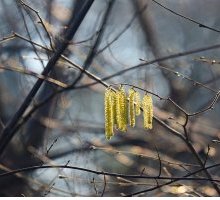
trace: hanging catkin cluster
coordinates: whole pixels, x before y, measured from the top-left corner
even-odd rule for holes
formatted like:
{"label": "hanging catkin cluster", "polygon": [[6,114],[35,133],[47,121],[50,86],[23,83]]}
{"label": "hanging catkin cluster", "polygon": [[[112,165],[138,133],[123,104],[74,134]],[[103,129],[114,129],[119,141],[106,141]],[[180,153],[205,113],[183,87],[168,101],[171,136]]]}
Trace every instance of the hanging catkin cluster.
{"label": "hanging catkin cluster", "polygon": [[128,92],[128,97],[126,94],[125,90],[123,86],[119,86],[121,87],[118,90],[114,91],[111,87],[107,88],[105,94],[105,129],[106,139],[111,139],[111,138],[114,134],[114,128],[115,128],[123,132],[127,132],[127,125],[128,123],[131,127],[135,127],[135,124],[136,116],[139,116],[141,113],[141,106],[143,111],[144,124],[144,128],[148,129],[152,129],[153,110],[153,106],[152,99],[150,95],[145,94],[141,102],[140,94],[133,88],[130,88]]}

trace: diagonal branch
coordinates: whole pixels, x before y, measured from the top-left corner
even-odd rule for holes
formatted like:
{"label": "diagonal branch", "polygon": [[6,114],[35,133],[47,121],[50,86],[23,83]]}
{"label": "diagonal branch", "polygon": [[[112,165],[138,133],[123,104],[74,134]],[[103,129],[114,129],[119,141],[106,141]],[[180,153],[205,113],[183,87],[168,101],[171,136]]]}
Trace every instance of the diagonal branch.
{"label": "diagonal branch", "polygon": [[[57,50],[52,56],[44,70],[42,74],[43,75],[45,76],[49,74],[52,69],[61,56],[61,55],[67,47],[68,46],[68,42],[72,39],[78,29],[80,25],[90,8],[94,0],[86,0],[79,12],[79,14],[72,23],[69,29],[66,33],[64,37],[65,39],[63,42],[58,45]],[[14,135],[15,132],[10,131],[13,129],[13,128],[21,118],[24,113],[29,106],[31,104],[32,100],[40,88],[44,81],[45,80],[39,79],[37,81],[22,104],[18,110],[11,119],[3,130],[0,140],[0,155],[4,152],[5,148],[10,141]]]}

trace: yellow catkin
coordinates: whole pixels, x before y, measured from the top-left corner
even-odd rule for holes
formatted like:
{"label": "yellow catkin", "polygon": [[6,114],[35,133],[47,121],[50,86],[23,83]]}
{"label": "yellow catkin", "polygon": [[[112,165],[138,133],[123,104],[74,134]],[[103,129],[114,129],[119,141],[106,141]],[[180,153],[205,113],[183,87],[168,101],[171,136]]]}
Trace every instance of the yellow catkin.
{"label": "yellow catkin", "polygon": [[129,112],[130,126],[133,127],[135,126],[135,105],[134,103],[136,91],[132,88],[130,88],[129,91]]}
{"label": "yellow catkin", "polygon": [[113,92],[112,95],[112,102],[113,106],[112,104],[113,108],[113,127],[115,124],[116,128],[118,128],[117,121],[117,93],[113,91],[111,92]]}
{"label": "yellow catkin", "polygon": [[109,88],[107,88],[105,94],[105,131],[106,139],[111,139],[111,137],[112,137],[114,133],[113,132],[113,110],[112,97],[113,91]]}
{"label": "yellow catkin", "polygon": [[136,90],[135,95],[135,101],[136,103],[135,108],[135,112],[136,116],[139,116],[141,113],[141,108],[140,110],[141,106],[141,103],[139,91],[138,93]]}
{"label": "yellow catkin", "polygon": [[121,131],[126,132],[127,130],[127,105],[126,94],[123,86],[121,86],[117,92],[116,97],[116,112],[117,128]]}
{"label": "yellow catkin", "polygon": [[153,113],[153,106],[152,97],[149,95],[145,94],[143,98],[142,104],[143,110],[144,126],[144,128],[148,129],[152,129]]}

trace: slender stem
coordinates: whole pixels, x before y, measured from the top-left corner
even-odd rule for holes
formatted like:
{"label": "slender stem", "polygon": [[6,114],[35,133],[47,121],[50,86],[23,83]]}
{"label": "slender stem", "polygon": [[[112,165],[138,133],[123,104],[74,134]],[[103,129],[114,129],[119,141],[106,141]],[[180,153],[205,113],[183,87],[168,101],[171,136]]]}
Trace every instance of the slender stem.
{"label": "slender stem", "polygon": [[[189,177],[196,174],[204,170],[205,169],[209,169],[213,168],[220,167],[220,163],[214,165],[213,165],[212,165],[208,167],[197,170],[188,174],[183,177],[173,177],[159,176],[161,177],[155,176],[149,176],[141,174],[137,175],[130,175],[117,173],[107,172],[95,170],[79,167],[72,166],[66,165],[46,165],[32,166],[14,170],[0,174],[0,178],[8,176],[11,176],[18,173],[31,171],[39,169],[60,169],[58,168],[77,170],[95,174],[100,175],[106,175],[114,177],[131,178],[149,179],[168,180],[172,179],[177,181],[180,180],[195,180],[206,181],[210,179],[205,178]],[[220,182],[220,180],[216,179],[212,179],[216,182]]]}
{"label": "slender stem", "polygon": [[184,19],[189,21],[193,23],[198,25],[199,27],[208,29],[215,32],[220,33],[220,30],[217,29],[206,25],[199,22],[191,18],[178,13],[171,9],[156,1],[157,0],[152,0],[153,2],[166,10],[182,18],[184,18]]}

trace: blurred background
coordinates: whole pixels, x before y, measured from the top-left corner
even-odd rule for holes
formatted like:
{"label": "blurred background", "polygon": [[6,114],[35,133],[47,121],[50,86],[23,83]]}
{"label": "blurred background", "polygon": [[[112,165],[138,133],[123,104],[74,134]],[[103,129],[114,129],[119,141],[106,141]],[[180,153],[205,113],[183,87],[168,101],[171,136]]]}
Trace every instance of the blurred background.
{"label": "blurred background", "polygon": [[[220,70],[219,49],[210,50],[162,61],[149,65],[144,65],[144,61],[148,61],[169,55],[218,44],[220,40],[220,17],[219,12],[220,2],[216,0],[209,1],[205,0],[188,0],[180,1],[170,0],[156,1],[189,19],[176,15],[155,2],[150,0],[131,0],[127,1],[119,0],[95,0],[70,44],[64,53],[67,58],[79,66],[83,66],[100,33],[104,18],[107,16],[100,41],[91,62],[87,68],[88,72],[101,79],[116,74],[104,81],[108,84],[117,84],[116,88],[122,83],[130,84],[151,92],[159,96],[153,96],[154,110],[154,116],[159,120],[153,120],[153,130],[144,130],[142,116],[138,117],[135,128],[129,128],[125,134],[115,130],[115,136],[109,141],[105,139],[104,120],[104,99],[105,87],[100,83],[88,85],[95,82],[94,78],[85,74],[77,80],[81,72],[70,63],[62,59],[57,62],[50,74],[52,81],[45,81],[27,111],[35,109],[34,113],[24,121],[7,147],[0,161],[1,173],[15,169],[36,165],[66,165],[113,173],[145,175],[156,177],[160,175],[166,177],[181,177],[201,168],[197,155],[206,167],[219,163],[220,113],[220,107],[217,99],[212,109],[190,116],[185,127],[186,116],[181,108],[189,114],[202,111],[208,107],[219,90]],[[0,0],[0,133],[22,103],[51,57],[51,43],[54,48],[60,43],[72,20],[75,20],[84,1],[70,0],[42,0],[38,1],[28,0]],[[182,180],[159,187],[171,180],[149,179],[136,179],[115,177],[99,175],[81,171],[59,168],[61,169],[40,169],[0,178],[0,196],[124,196],[144,190],[150,190],[136,195],[141,196],[218,196],[217,191],[208,180]],[[68,85],[76,81],[75,88],[55,95],[53,99],[38,107],[47,97],[61,89],[61,84]],[[213,179],[219,179],[219,171],[217,167],[209,170]],[[187,130],[188,138],[186,143],[172,132],[171,128],[179,133],[185,138]],[[199,178],[207,178],[206,173],[199,173],[190,177]],[[143,65],[135,69],[118,73],[139,64]],[[187,146],[187,142],[192,144],[195,152]],[[167,100],[169,96],[178,106]],[[198,24],[205,25],[214,29],[204,28]],[[145,92],[139,91],[142,97]]]}

